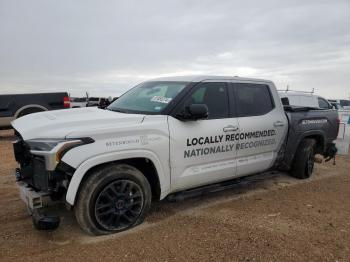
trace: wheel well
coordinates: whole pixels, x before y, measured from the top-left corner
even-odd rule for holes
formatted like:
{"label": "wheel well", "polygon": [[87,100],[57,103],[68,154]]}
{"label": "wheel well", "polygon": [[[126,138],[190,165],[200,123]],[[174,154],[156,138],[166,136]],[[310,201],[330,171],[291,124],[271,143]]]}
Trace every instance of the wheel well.
{"label": "wheel well", "polygon": [[[157,170],[156,169],[152,161],[147,158],[134,158],[130,159],[127,159],[110,162],[104,163],[93,167],[88,170],[84,176],[80,184],[81,186],[83,183],[89,176],[91,174],[96,170],[106,165],[113,164],[118,164],[122,163],[130,165],[140,170],[144,175],[148,181],[151,187],[152,194],[152,198],[159,200],[161,192],[159,179]],[[78,195],[80,190],[80,185],[77,194]]]}
{"label": "wheel well", "polygon": [[304,137],[304,139],[314,139],[316,141],[315,150],[316,154],[322,154],[324,151],[324,139],[322,135],[312,135],[310,136]]}
{"label": "wheel well", "polygon": [[24,107],[17,111],[16,115],[15,113],[16,118],[18,118],[25,115],[38,112],[47,111],[47,108],[37,105],[31,105],[33,106],[28,106]]}

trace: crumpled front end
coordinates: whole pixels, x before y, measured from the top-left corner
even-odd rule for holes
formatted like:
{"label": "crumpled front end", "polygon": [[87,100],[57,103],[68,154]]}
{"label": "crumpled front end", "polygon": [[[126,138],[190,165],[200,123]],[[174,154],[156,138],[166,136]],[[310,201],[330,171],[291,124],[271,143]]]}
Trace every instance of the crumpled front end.
{"label": "crumpled front end", "polygon": [[71,167],[58,159],[59,149],[63,147],[67,142],[58,140],[56,146],[51,140],[51,148],[47,147],[49,143],[43,143],[41,149],[38,141],[24,141],[19,133],[15,131],[17,139],[13,144],[15,158],[18,163],[18,167],[15,172],[16,180],[19,187],[20,197],[26,204],[32,216],[35,227],[39,229],[53,229],[59,225],[59,218],[56,216],[48,218],[42,215],[47,208],[55,204],[63,202],[64,196],[71,178],[75,170]]}

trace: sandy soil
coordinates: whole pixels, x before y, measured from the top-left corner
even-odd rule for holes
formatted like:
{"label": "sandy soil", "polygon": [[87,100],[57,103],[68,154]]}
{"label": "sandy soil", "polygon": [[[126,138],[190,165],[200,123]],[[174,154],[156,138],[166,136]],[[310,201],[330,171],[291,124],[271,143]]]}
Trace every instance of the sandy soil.
{"label": "sandy soil", "polygon": [[88,236],[81,231],[71,213],[67,211],[63,212],[61,226],[55,232],[41,232],[35,230],[24,205],[19,198],[13,174],[13,170],[16,164],[13,158],[11,141],[13,137],[11,131],[0,131],[0,261],[184,261],[350,261],[350,156],[338,157],[336,167],[329,163],[318,164],[315,173],[311,179],[302,181],[291,178],[285,174],[264,174],[243,181],[232,189],[174,203],[165,201],[153,204],[150,214],[143,224],[131,230],[111,236],[95,237]]}

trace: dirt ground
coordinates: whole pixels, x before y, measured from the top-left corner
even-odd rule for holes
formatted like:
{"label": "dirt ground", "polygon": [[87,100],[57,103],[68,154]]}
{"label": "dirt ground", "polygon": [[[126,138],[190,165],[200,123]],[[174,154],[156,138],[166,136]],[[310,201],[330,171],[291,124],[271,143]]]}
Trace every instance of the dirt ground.
{"label": "dirt ground", "polygon": [[350,156],[338,157],[336,167],[329,163],[317,164],[315,173],[311,179],[301,181],[280,173],[259,175],[243,181],[231,189],[175,203],[165,201],[154,203],[150,213],[143,224],[131,230],[110,236],[92,237],[83,233],[78,226],[72,214],[67,211],[63,212],[61,225],[58,230],[51,232],[35,231],[25,206],[19,198],[13,172],[16,165],[13,156],[11,142],[13,138],[11,131],[0,131],[0,261],[218,261],[350,261]]}

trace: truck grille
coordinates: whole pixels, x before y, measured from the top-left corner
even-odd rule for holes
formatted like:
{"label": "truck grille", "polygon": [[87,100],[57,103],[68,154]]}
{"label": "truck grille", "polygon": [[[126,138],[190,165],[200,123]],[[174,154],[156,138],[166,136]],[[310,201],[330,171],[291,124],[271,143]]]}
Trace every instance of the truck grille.
{"label": "truck grille", "polygon": [[19,163],[20,167],[16,172],[16,176],[17,180],[23,181],[37,190],[41,190],[46,191],[48,188],[49,172],[45,168],[45,162],[43,156],[36,156],[31,154],[28,146],[23,140],[19,133],[16,130],[15,133],[18,139],[13,144],[14,153],[16,161]]}
{"label": "truck grille", "polygon": [[15,156],[16,161],[20,164],[21,168],[24,167],[25,167],[31,164],[32,156],[29,148],[21,138],[18,138],[16,142],[13,143],[14,154]]}

